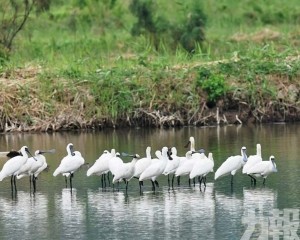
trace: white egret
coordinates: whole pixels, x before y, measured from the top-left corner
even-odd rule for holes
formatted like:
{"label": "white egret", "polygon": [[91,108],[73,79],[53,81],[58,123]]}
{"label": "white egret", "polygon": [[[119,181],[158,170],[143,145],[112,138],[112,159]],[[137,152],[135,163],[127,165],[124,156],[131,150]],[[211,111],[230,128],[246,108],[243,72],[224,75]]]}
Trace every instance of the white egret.
{"label": "white egret", "polygon": [[240,168],[247,162],[246,148],[244,145],[241,149],[241,155],[231,156],[225,160],[215,173],[215,179],[216,181],[219,177],[231,174],[231,184],[233,184],[233,177]]}
{"label": "white egret", "polygon": [[27,162],[28,158],[28,154],[30,154],[32,156],[27,146],[23,146],[20,150],[20,154],[22,154],[18,156],[16,155],[10,159],[4,164],[2,169],[0,173],[0,181],[1,181],[5,178],[11,176],[11,187],[13,193],[13,184],[14,186],[15,191],[17,191],[16,184],[16,175],[17,175],[20,168]]}
{"label": "white egret", "polygon": [[203,179],[204,188],[205,186],[206,188],[206,175],[211,172],[213,172],[214,162],[213,157],[211,151],[208,156],[207,158],[204,153],[205,152],[201,152],[200,157],[200,159],[194,164],[193,168],[190,173],[189,177],[191,178],[189,179],[195,179],[193,178],[198,177],[199,181],[199,186],[201,190],[201,183]]}
{"label": "white egret", "polygon": [[167,147],[163,147],[162,150],[161,158],[157,161],[152,162],[150,166],[147,168],[145,170],[140,176],[139,181],[142,181],[147,179],[151,179],[152,186],[152,190],[155,191],[155,184],[158,188],[159,187],[158,183],[156,180],[157,177],[162,174],[167,164],[168,160],[168,159],[172,159],[169,152]]}
{"label": "white egret", "polygon": [[249,174],[256,176],[254,177],[262,177],[264,178],[263,183],[264,185],[268,175],[274,172],[277,172],[277,169],[275,161],[275,157],[272,155],[271,154],[268,161],[262,161],[256,164],[246,172]]}
{"label": "white egret", "polygon": [[[262,161],[261,146],[259,143],[256,146],[256,155],[251,155],[249,156],[247,161],[243,167],[243,171],[242,169],[243,174],[246,174],[253,166]],[[248,174],[248,175],[251,179],[251,184],[253,181],[254,185],[256,184],[256,180],[252,175]]]}
{"label": "white egret", "polygon": [[60,164],[58,168],[54,171],[53,175],[54,177],[58,175],[59,174],[69,174],[70,178],[70,187],[72,191],[72,179],[74,176],[74,172],[83,165],[85,161],[80,152],[78,151],[74,151],[74,147],[72,143],[69,143],[66,148],[67,152],[67,156],[66,156],[62,159]]}

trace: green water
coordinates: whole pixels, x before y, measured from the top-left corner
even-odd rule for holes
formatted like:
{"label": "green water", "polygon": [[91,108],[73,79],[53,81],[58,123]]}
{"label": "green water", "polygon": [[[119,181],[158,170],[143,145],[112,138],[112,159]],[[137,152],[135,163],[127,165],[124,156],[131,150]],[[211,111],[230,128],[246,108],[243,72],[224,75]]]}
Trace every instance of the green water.
{"label": "green water", "polygon": [[[110,130],[97,132],[71,133],[8,134],[0,136],[0,151],[6,151],[27,145],[33,153],[37,149],[57,149],[55,154],[46,156],[50,170],[39,175],[37,186],[37,193],[31,193],[28,178],[17,180],[18,191],[16,195],[11,195],[10,179],[6,178],[0,184],[0,239],[242,239],[257,239],[261,236],[265,239],[282,239],[290,234],[299,237],[300,181],[300,151],[299,144],[300,124],[274,124],[253,127],[235,126],[200,128],[163,129],[147,130],[142,129],[126,130]],[[158,177],[160,187],[155,194],[151,190],[151,183],[145,182],[144,191],[140,196],[137,179],[130,180],[128,194],[126,196],[123,183],[118,192],[109,187],[105,189],[101,188],[100,177],[96,176],[86,177],[87,165],[74,174],[73,191],[66,187],[63,176],[53,177],[52,173],[66,154],[65,146],[71,141],[91,166],[104,150],[114,148],[120,152],[137,153],[144,157],[146,147],[151,145],[153,157],[155,150],[160,149],[164,146],[177,146],[178,155],[184,155],[187,150],[183,147],[190,137],[194,135],[196,148],[203,148],[214,153],[215,171],[228,156],[239,154],[241,146],[246,145],[248,155],[255,154],[257,143],[261,143],[263,159],[267,160],[271,154],[275,156],[278,172],[270,175],[264,187],[260,178],[255,188],[251,186],[249,177],[237,172],[231,189],[229,175],[214,181],[212,172],[207,179],[207,189],[200,191],[198,184],[189,188],[187,177],[182,177],[181,186],[169,191],[166,177]],[[2,158],[1,169],[6,159]],[[283,217],[288,214],[289,219]]]}

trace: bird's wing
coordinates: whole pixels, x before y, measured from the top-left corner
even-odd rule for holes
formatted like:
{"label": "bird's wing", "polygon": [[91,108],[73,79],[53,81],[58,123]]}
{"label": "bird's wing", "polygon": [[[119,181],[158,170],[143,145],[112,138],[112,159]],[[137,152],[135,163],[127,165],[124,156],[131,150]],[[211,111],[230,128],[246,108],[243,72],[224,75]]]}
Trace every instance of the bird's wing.
{"label": "bird's wing", "polygon": [[263,173],[268,165],[268,162],[270,161],[264,161],[260,162],[256,164],[247,171],[247,174],[259,174]]}
{"label": "bird's wing", "polygon": [[256,155],[252,155],[248,157],[247,161],[243,167],[243,168],[242,172],[245,173],[247,173],[248,170],[256,164],[262,161],[262,158],[260,156]]}
{"label": "bird's wing", "polygon": [[242,165],[241,163],[242,159],[242,156],[238,155],[236,156],[232,156],[226,159],[223,163],[217,170],[215,173],[215,179],[216,179],[221,176],[229,174],[234,171],[238,170]]}

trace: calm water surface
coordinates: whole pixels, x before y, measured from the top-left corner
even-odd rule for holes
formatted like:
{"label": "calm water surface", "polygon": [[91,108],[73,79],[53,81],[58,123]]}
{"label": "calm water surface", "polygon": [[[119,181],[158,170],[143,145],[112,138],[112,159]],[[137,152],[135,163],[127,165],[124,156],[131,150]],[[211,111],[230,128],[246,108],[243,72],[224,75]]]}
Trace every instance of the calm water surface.
{"label": "calm water surface", "polygon": [[[56,154],[46,156],[50,169],[39,176],[36,194],[31,194],[29,187],[29,180],[24,178],[17,181],[18,191],[16,195],[11,195],[9,178],[4,179],[0,184],[0,239],[242,239],[282,239],[289,235],[300,238],[299,222],[300,196],[300,149],[299,144],[300,124],[275,124],[252,127],[233,126],[202,128],[186,128],[166,130],[160,129],[151,130],[137,129],[81,133],[25,134],[12,134],[0,135],[0,152],[19,148],[26,144],[31,150],[56,148]],[[147,145],[152,146],[152,157],[155,150],[160,149],[164,146],[177,146],[178,155],[184,155],[186,151],[184,147],[190,136],[194,136],[196,148],[203,148],[214,153],[215,171],[228,156],[239,154],[241,146],[246,145],[248,155],[255,154],[257,142],[261,143],[263,159],[267,160],[270,155],[275,155],[278,172],[269,176],[264,187],[260,178],[255,188],[250,186],[250,178],[240,173],[235,176],[233,188],[230,187],[230,177],[223,177],[214,182],[212,174],[208,176],[208,185],[205,191],[200,191],[197,183],[195,187],[188,187],[187,177],[182,177],[181,186],[169,191],[166,177],[159,177],[160,189],[155,193],[151,192],[151,183],[145,183],[143,196],[139,194],[138,182],[134,179],[130,181],[128,195],[124,195],[124,184],[119,191],[114,191],[110,188],[102,189],[99,176],[86,177],[87,166],[75,173],[72,194],[65,186],[64,178],[60,176],[53,178],[52,173],[66,154],[65,146],[71,141],[91,166],[105,149],[115,148],[120,152],[137,153],[144,157]],[[1,158],[1,168],[7,159]]]}

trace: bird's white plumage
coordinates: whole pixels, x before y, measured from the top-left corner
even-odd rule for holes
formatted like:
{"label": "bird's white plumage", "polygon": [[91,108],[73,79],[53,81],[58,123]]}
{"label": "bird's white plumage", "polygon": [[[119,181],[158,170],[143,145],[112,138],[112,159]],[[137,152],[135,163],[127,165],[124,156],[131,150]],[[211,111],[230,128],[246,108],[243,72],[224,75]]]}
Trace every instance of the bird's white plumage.
{"label": "bird's white plumage", "polygon": [[54,171],[53,176],[57,176],[58,174],[62,174],[69,173],[67,174],[73,173],[85,163],[84,159],[79,151],[72,151],[73,147],[73,143],[69,143],[66,148],[68,154],[62,159],[60,164],[58,168]]}
{"label": "bird's white plumage", "polygon": [[40,173],[46,169],[48,165],[46,161],[46,158],[45,161],[40,168],[39,168],[34,172],[34,176],[37,177]]}
{"label": "bird's white plumage", "polygon": [[114,183],[123,179],[124,179],[128,181],[133,177],[135,169],[135,165],[137,161],[140,157],[140,156],[136,154],[133,158],[131,162],[120,164],[118,169],[115,169],[115,172],[114,177],[112,182]]}
{"label": "bird's white plumage", "polygon": [[188,175],[191,171],[192,170],[195,163],[197,159],[198,158],[193,158],[192,153],[192,151],[188,151],[186,154],[186,160],[183,160],[182,165],[181,163],[177,169],[176,168],[175,175],[176,177],[181,176]]}
{"label": "bird's white plumage", "polygon": [[192,179],[198,176],[206,176],[209,172],[213,172],[214,162],[212,155],[210,152],[207,158],[204,153],[201,153],[200,156],[201,156],[199,160],[194,164],[193,168],[190,173],[189,177]]}
{"label": "bird's white plumage", "polygon": [[112,149],[111,154],[108,150],[104,150],[104,151],[101,155],[95,162],[88,170],[87,172],[87,176],[96,175],[101,176],[99,175],[106,174],[109,170],[109,161],[114,155],[115,157],[115,151],[116,150]]}
{"label": "bird's white plumage", "polygon": [[146,168],[149,167],[152,161],[151,154],[151,148],[149,145],[146,149],[146,157],[140,159],[136,162],[135,166],[134,177],[135,177],[139,178],[143,171],[145,171]]}
{"label": "bird's white plumage", "polygon": [[222,164],[217,170],[215,173],[215,179],[216,181],[219,177],[231,174],[233,177],[237,171],[244,165],[247,160],[246,152],[246,147],[242,147],[241,150],[241,155],[232,156],[226,159]]}
{"label": "bird's white plumage", "polygon": [[115,155],[110,158],[112,159],[110,159],[108,164],[109,166],[109,171],[113,174],[111,175],[115,175],[118,171],[119,170],[121,165],[123,164],[123,160],[118,156],[120,155],[116,153]]}
{"label": "bird's white plumage", "polygon": [[35,153],[34,157],[30,157],[22,167],[18,170],[17,174],[17,179],[21,179],[22,177],[32,175],[36,173],[44,164],[46,162],[46,158],[40,153],[40,150],[36,150]]}
{"label": "bird's white plumage", "polygon": [[195,141],[194,137],[191,136],[189,139],[190,147],[190,151],[195,151]]}
{"label": "bird's white plumage", "polygon": [[26,149],[29,149],[25,146],[23,146],[20,151],[21,151],[22,156],[16,156],[10,159],[4,164],[2,169],[0,173],[0,181],[9,176],[16,175],[20,168],[25,164],[28,159],[28,155]]}
{"label": "bird's white plumage", "polygon": [[251,169],[253,166],[262,161],[261,146],[262,145],[258,144],[256,146],[257,150],[256,148],[256,155],[251,155],[249,156],[247,161],[243,167],[243,170],[242,171],[244,174],[248,172],[247,171]]}
{"label": "bird's white plumage", "polygon": [[167,164],[168,160],[168,154],[167,156],[168,148],[163,146],[160,159],[151,163],[151,165],[147,168],[145,170],[140,176],[139,181],[142,181],[148,179],[152,179],[152,181],[156,181],[155,180],[158,176],[162,174]]}
{"label": "bird's white plumage", "polygon": [[247,171],[247,174],[252,174],[257,177],[261,177],[265,178],[270,174],[274,172],[277,172],[277,167],[275,162],[275,158],[274,156],[270,156],[268,161],[262,161],[258,163],[251,168]]}
{"label": "bird's white plumage", "polygon": [[170,174],[175,173],[175,172],[179,166],[180,162],[180,160],[178,156],[177,155],[177,151],[176,147],[172,147],[171,150],[172,156],[172,160],[168,160],[167,166],[166,167],[163,173],[165,175],[166,175]]}

